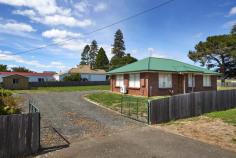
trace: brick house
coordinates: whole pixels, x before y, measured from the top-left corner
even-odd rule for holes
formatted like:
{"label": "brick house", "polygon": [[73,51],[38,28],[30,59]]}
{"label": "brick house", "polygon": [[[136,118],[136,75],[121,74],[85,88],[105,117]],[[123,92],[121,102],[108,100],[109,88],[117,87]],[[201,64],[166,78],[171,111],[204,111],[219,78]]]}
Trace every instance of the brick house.
{"label": "brick house", "polygon": [[133,95],[150,96],[154,96],[176,94],[185,93],[189,92],[213,90],[217,90],[217,78],[220,74],[216,72],[203,68],[184,63],[176,60],[169,59],[150,57],[121,67],[108,72],[110,76],[110,83],[112,92],[120,92],[120,87],[125,87],[127,93]]}

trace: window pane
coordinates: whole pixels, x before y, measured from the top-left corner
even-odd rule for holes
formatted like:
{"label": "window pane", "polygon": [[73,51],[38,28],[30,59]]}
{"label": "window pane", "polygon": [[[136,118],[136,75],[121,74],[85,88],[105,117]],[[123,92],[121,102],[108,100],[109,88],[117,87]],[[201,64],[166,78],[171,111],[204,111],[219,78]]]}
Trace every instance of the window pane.
{"label": "window pane", "polygon": [[169,74],[159,73],[159,88],[171,88],[172,86],[172,74]]}
{"label": "window pane", "polygon": [[203,86],[206,87],[210,87],[211,85],[211,76],[209,75],[204,75],[203,78]]}
{"label": "window pane", "polygon": [[118,87],[123,86],[123,75],[117,75],[116,78],[116,86]]}
{"label": "window pane", "polygon": [[195,76],[192,74],[188,74],[188,87],[192,87],[192,84],[194,88],[195,86]]}
{"label": "window pane", "polygon": [[140,88],[140,74],[130,74],[129,77],[129,87],[138,88]]}

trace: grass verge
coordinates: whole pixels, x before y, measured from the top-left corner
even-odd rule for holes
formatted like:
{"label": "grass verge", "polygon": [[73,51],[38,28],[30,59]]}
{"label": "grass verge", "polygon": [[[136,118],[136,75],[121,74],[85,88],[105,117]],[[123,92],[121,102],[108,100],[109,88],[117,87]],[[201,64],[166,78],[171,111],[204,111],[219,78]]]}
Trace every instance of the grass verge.
{"label": "grass verge", "polygon": [[229,87],[219,86],[218,85],[217,90],[229,90],[236,89],[236,87]]}
{"label": "grass verge", "polygon": [[221,111],[213,112],[205,114],[207,116],[211,118],[218,118],[222,120],[227,123],[229,123],[235,126],[236,126],[236,108],[232,109],[230,109],[225,111]]}

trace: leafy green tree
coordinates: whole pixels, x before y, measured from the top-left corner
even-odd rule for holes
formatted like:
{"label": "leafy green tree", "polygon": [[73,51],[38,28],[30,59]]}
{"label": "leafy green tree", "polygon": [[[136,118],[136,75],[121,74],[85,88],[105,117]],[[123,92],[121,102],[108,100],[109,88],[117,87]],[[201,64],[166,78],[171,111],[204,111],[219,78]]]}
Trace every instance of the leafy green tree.
{"label": "leafy green tree", "polygon": [[126,65],[137,61],[137,59],[133,57],[128,53],[128,54],[122,57],[118,57],[116,56],[112,57],[110,64],[110,70]]}
{"label": "leafy green tree", "polygon": [[17,67],[13,67],[11,68],[13,72],[32,72],[32,71],[24,67],[19,67],[21,66]]}
{"label": "leafy green tree", "polygon": [[93,40],[90,46],[89,57],[89,63],[92,69],[93,67],[94,69],[96,57],[98,50],[98,48],[96,40]]}
{"label": "leafy green tree", "polygon": [[200,41],[195,47],[195,51],[189,51],[188,57],[195,62],[199,62],[202,66],[206,66],[208,69],[213,68],[217,71],[224,74],[224,78],[230,77],[236,75],[236,65],[235,67],[236,61],[236,35],[231,34],[227,35],[210,36],[204,42]]}
{"label": "leafy green tree", "polygon": [[65,76],[63,80],[66,81],[80,81],[81,79],[81,78],[80,74],[72,74],[68,76]]}
{"label": "leafy green tree", "polygon": [[114,54],[114,56],[120,57],[120,58],[124,56],[125,54],[125,46],[123,38],[123,34],[121,30],[119,29],[118,29],[115,34],[114,42],[112,50],[112,54]]}
{"label": "leafy green tree", "polygon": [[231,34],[236,35],[236,24],[235,24],[232,29],[231,32]]}
{"label": "leafy green tree", "polygon": [[95,67],[99,69],[108,69],[109,65],[109,61],[106,54],[105,50],[101,47],[98,52],[97,57],[96,55]]}
{"label": "leafy green tree", "polygon": [[122,64],[124,65],[132,63],[137,61],[137,59],[131,56],[130,53],[126,53],[128,54],[122,58]]}
{"label": "leafy green tree", "polygon": [[88,45],[87,44],[84,48],[82,53],[81,54],[81,60],[80,64],[83,65],[88,65],[89,63],[89,56],[90,46]]}
{"label": "leafy green tree", "polygon": [[0,64],[0,70],[1,72],[5,72],[8,71],[7,66],[8,65]]}

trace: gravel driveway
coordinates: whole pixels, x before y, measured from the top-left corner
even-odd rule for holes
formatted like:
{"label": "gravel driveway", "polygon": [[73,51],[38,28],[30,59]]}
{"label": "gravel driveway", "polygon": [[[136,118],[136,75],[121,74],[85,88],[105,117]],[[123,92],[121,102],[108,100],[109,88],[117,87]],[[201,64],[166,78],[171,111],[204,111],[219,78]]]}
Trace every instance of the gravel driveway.
{"label": "gravel driveway", "polygon": [[41,113],[41,123],[42,127],[51,126],[55,128],[65,137],[71,142],[74,142],[85,137],[90,136],[97,137],[106,135],[123,130],[129,128],[134,128],[144,126],[144,124],[124,117],[111,111],[102,108],[86,101],[83,98],[84,95],[92,92],[52,92],[48,93],[42,93],[24,94],[26,98],[31,98],[36,101]]}

